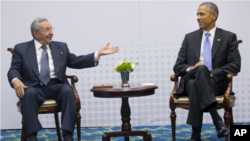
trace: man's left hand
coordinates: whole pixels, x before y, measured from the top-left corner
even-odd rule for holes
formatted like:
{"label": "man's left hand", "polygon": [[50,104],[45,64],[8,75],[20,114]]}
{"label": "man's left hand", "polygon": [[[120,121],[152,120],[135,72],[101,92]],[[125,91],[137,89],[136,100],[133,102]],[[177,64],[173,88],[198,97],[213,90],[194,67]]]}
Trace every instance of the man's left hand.
{"label": "man's left hand", "polygon": [[112,54],[118,51],[120,49],[117,47],[109,47],[110,43],[109,41],[108,43],[98,50],[98,57],[101,57],[99,56],[105,55]]}

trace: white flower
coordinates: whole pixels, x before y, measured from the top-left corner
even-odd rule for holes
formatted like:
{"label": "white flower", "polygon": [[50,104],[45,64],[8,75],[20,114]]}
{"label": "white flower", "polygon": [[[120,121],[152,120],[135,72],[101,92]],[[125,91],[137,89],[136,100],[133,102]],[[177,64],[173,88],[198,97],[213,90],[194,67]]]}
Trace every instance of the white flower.
{"label": "white flower", "polygon": [[123,60],[119,60],[118,62],[118,66],[120,66],[124,61]]}
{"label": "white flower", "polygon": [[114,64],[114,68],[113,68],[115,72],[117,70],[115,69],[119,66],[116,64]]}
{"label": "white flower", "polygon": [[133,66],[131,66],[133,70],[134,70],[136,66],[133,62],[132,65]]}

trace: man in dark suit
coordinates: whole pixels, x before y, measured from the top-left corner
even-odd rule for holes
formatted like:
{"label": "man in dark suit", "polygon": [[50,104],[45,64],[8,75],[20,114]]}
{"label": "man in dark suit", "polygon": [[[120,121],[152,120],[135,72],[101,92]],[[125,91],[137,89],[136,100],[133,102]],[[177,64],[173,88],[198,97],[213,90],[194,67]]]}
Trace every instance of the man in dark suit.
{"label": "man in dark suit", "polygon": [[200,29],[186,35],[181,48],[174,68],[174,72],[182,76],[177,92],[173,95],[177,98],[185,95],[189,97],[190,107],[187,122],[187,124],[192,125],[193,132],[190,140],[200,141],[201,139],[200,135],[202,124],[203,112],[206,111],[210,112],[212,119],[217,131],[217,136],[220,138],[229,135],[229,132],[218,113],[216,107],[217,103],[215,97],[217,95],[223,95],[226,89],[228,83],[226,77],[227,73],[232,72],[240,72],[241,58],[238,49],[237,38],[235,34],[216,27],[215,25],[218,15],[218,8],[214,3],[206,2],[199,6],[197,14],[197,18]]}
{"label": "man in dark suit", "polygon": [[26,126],[26,130],[30,141],[37,141],[37,133],[42,127],[38,119],[38,113],[37,109],[44,103],[45,99],[55,99],[61,110],[61,120],[64,140],[73,141],[73,136],[76,120],[75,97],[72,89],[65,76],[66,67],[79,69],[97,66],[100,55],[105,55],[112,54],[118,51],[118,47],[109,47],[109,43],[104,46],[99,50],[97,52],[86,55],[77,56],[72,53],[70,53],[66,43],[52,41],[53,33],[53,28],[46,18],[36,18],[31,25],[31,32],[34,40],[15,45],[11,66],[8,73],[8,79],[10,84],[15,90],[17,96],[22,99],[22,103],[21,108]]}

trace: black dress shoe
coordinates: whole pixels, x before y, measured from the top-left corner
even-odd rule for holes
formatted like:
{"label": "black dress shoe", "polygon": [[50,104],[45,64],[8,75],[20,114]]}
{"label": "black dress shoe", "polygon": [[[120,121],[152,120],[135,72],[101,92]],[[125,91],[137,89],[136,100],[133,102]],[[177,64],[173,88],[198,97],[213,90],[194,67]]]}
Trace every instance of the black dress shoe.
{"label": "black dress shoe", "polygon": [[35,132],[29,136],[29,141],[38,141],[37,138],[37,132]]}
{"label": "black dress shoe", "polygon": [[63,141],[74,141],[72,137],[70,140],[69,138],[67,138]]}
{"label": "black dress shoe", "polygon": [[73,138],[74,137],[70,134],[68,134],[64,136],[64,141],[74,141]]}
{"label": "black dress shoe", "polygon": [[37,138],[29,138],[29,141],[38,141]]}
{"label": "black dress shoe", "polygon": [[222,121],[218,121],[217,127],[218,126],[217,128],[216,126],[217,137],[220,138],[224,137],[229,135],[230,133],[226,126],[225,125]]}
{"label": "black dress shoe", "polygon": [[63,141],[73,141],[73,137],[72,139],[66,139]]}
{"label": "black dress shoe", "polygon": [[201,139],[190,139],[190,141],[201,141]]}

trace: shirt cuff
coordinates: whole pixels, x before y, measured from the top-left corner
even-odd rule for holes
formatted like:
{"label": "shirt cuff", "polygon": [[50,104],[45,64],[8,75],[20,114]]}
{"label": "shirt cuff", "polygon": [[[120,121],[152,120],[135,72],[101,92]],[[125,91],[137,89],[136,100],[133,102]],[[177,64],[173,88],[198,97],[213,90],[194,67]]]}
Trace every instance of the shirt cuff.
{"label": "shirt cuff", "polygon": [[94,55],[94,61],[96,66],[97,64],[98,60],[99,62],[100,57],[98,57],[98,51],[96,51]]}
{"label": "shirt cuff", "polygon": [[18,78],[14,78],[13,77],[12,82],[13,85],[13,82],[15,79],[19,79]]}
{"label": "shirt cuff", "polygon": [[186,72],[188,72],[191,67],[190,67],[186,69]]}
{"label": "shirt cuff", "polygon": [[98,51],[96,51],[94,55],[94,61],[99,61],[100,57],[98,57]]}

